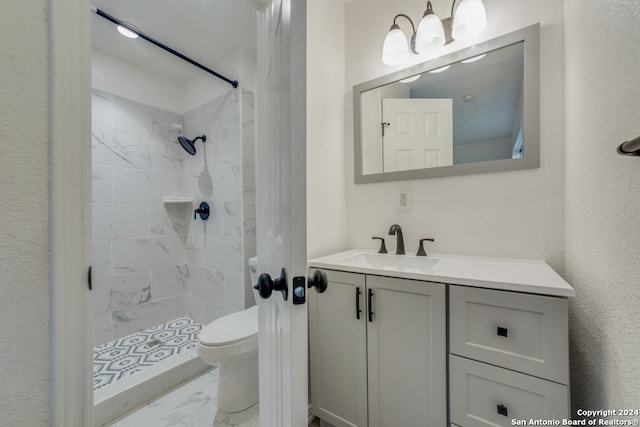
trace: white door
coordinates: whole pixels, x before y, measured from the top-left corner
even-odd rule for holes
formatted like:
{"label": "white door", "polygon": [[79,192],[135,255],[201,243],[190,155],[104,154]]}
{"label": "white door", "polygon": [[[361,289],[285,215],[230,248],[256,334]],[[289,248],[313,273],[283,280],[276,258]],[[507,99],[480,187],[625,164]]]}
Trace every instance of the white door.
{"label": "white door", "polygon": [[257,162],[257,230],[258,274],[269,274],[274,281],[280,276],[281,270],[285,269],[288,294],[285,301],[283,292],[275,291],[266,299],[259,299],[260,427],[295,427],[306,426],[308,417],[307,304],[293,305],[292,281],[294,277],[306,277],[306,0],[267,0],[258,14]]}
{"label": "white door", "polygon": [[399,171],[441,166],[452,165],[453,159],[452,99],[390,98],[382,98],[383,140],[383,158],[384,172]]}

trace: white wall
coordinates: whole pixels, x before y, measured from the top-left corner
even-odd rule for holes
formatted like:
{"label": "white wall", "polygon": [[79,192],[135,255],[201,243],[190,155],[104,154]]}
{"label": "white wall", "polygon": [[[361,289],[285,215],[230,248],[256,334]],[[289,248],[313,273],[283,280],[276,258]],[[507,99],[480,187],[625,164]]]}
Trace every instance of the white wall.
{"label": "white wall", "polygon": [[179,83],[150,72],[94,48],[92,52],[91,64],[92,82],[92,88],[96,89],[147,105],[180,114],[185,113],[182,88]]}
{"label": "white wall", "polygon": [[[197,108],[216,98],[234,90],[229,84],[203,71],[199,72],[188,81],[180,82],[166,78],[134,65],[94,48],[92,52],[92,88],[100,90],[147,105],[175,113],[184,114]],[[239,81],[239,88],[255,92],[256,56],[243,51],[236,51],[231,52],[219,61],[216,71],[228,77]],[[179,57],[174,60],[180,61]]]}
{"label": "white wall", "polygon": [[574,408],[637,408],[640,401],[640,311],[637,304],[640,299],[640,220],[640,158],[621,157],[615,153],[617,144],[640,135],[640,79],[637,74],[640,67],[640,4],[635,0],[620,0],[613,3],[603,0],[589,0],[579,2],[565,1],[566,100],[566,243],[567,277],[576,290],[576,298],[572,299],[570,325],[571,329],[572,403]]}
{"label": "white wall", "polygon": [[344,39],[344,0],[323,0],[307,4],[307,147],[307,257],[312,258],[345,249],[345,182],[344,161],[345,154],[344,117],[345,94],[344,77],[345,64]]}
{"label": "white wall", "polygon": [[[216,98],[234,90],[228,83],[203,72],[197,74],[195,77],[182,84],[183,96],[183,112],[186,113]],[[256,66],[256,56],[247,52],[237,50],[230,53],[218,61],[215,68],[215,71],[233,80],[237,80],[239,84],[238,90],[246,90],[255,93]]]}
{"label": "white wall", "polygon": [[0,231],[0,348],[0,414],[2,425],[36,427],[49,425],[50,341],[49,337],[50,315],[49,237],[48,138],[48,45],[47,2],[43,0],[26,2],[0,1],[0,109],[2,113],[0,120],[0,209],[2,220]]}
{"label": "white wall", "polygon": [[[346,5],[346,79],[347,91],[346,124],[347,153],[346,157],[347,247],[375,248],[372,235],[386,235],[390,225],[396,222],[403,227],[407,253],[417,250],[417,239],[431,236],[437,240],[426,249],[435,252],[535,258],[548,260],[558,271],[563,272],[564,247],[563,134],[564,116],[563,95],[563,3],[555,0],[538,1],[516,0],[509,1],[485,0],[489,25],[478,41],[486,40],[540,22],[541,30],[541,168],[534,170],[388,183],[353,185],[353,139],[352,86],[402,68],[385,66],[380,59],[383,40],[396,14],[405,13],[417,20],[423,15],[425,3],[413,0],[355,0]],[[398,212],[394,203],[399,189],[411,188],[414,208],[408,212]],[[432,2],[435,12],[443,17],[448,16],[451,4],[449,0],[436,0]],[[404,66],[426,61],[426,55],[412,55],[411,61]],[[463,43],[455,42],[442,52],[447,52],[466,47]],[[395,238],[388,236],[387,247],[395,247]],[[401,22],[401,27],[406,30],[408,23]]]}

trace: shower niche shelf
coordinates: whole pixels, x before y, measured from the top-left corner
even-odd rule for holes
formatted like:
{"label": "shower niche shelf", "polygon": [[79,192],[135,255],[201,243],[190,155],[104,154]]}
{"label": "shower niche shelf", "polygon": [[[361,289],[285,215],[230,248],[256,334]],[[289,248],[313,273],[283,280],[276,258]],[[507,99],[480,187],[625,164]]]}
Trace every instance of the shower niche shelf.
{"label": "shower niche shelf", "polygon": [[161,200],[163,200],[163,204],[169,206],[181,206],[192,205],[193,201],[193,197],[171,196],[166,196]]}

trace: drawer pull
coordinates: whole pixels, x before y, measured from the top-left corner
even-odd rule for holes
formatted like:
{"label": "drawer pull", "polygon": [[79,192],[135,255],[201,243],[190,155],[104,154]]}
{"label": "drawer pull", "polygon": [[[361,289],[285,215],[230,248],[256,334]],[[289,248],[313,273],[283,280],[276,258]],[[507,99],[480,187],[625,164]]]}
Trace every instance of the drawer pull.
{"label": "drawer pull", "polygon": [[497,407],[497,413],[506,417],[508,416],[508,411],[507,407],[501,404],[498,404]]}
{"label": "drawer pull", "polygon": [[508,337],[508,330],[507,328],[499,327],[498,325],[497,330],[497,335],[500,336],[504,337]]}

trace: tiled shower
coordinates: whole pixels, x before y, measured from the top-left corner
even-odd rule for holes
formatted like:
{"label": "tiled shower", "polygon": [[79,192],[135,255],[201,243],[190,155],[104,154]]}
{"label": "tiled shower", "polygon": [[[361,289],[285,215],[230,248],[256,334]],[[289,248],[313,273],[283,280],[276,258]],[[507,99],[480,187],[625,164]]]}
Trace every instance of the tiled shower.
{"label": "tiled shower", "polygon": [[[94,343],[96,348],[115,345],[117,340],[182,319],[198,327],[226,314],[242,309],[253,299],[246,266],[248,258],[255,256],[255,150],[253,93],[237,89],[226,93],[183,115],[171,113],[98,90],[92,92],[93,276]],[[167,364],[168,377],[161,382],[167,387],[171,387],[206,368],[193,362],[187,367],[179,368],[174,361],[170,362],[172,352],[162,350],[162,341],[180,332],[158,332],[159,340],[152,333],[141,348],[154,367],[131,368],[130,355],[114,353],[114,361],[94,365],[94,373],[100,365],[117,372],[119,366],[135,371],[127,381],[144,377],[143,371],[153,372],[150,382],[162,375],[158,365]],[[96,382],[96,425],[116,416],[136,403],[120,393],[132,388],[110,384],[102,378]],[[197,153],[192,157],[177,143],[177,136],[184,135],[191,138],[205,134],[207,143],[196,142]],[[209,220],[194,219],[193,211],[203,200],[209,204],[211,211]],[[193,201],[177,204],[162,203],[165,197],[179,197]],[[111,388],[121,395],[114,398],[106,389]],[[195,357],[195,343],[191,343],[189,352]],[[197,334],[188,333],[192,340],[197,339]],[[145,395],[138,387],[136,394]]]}

